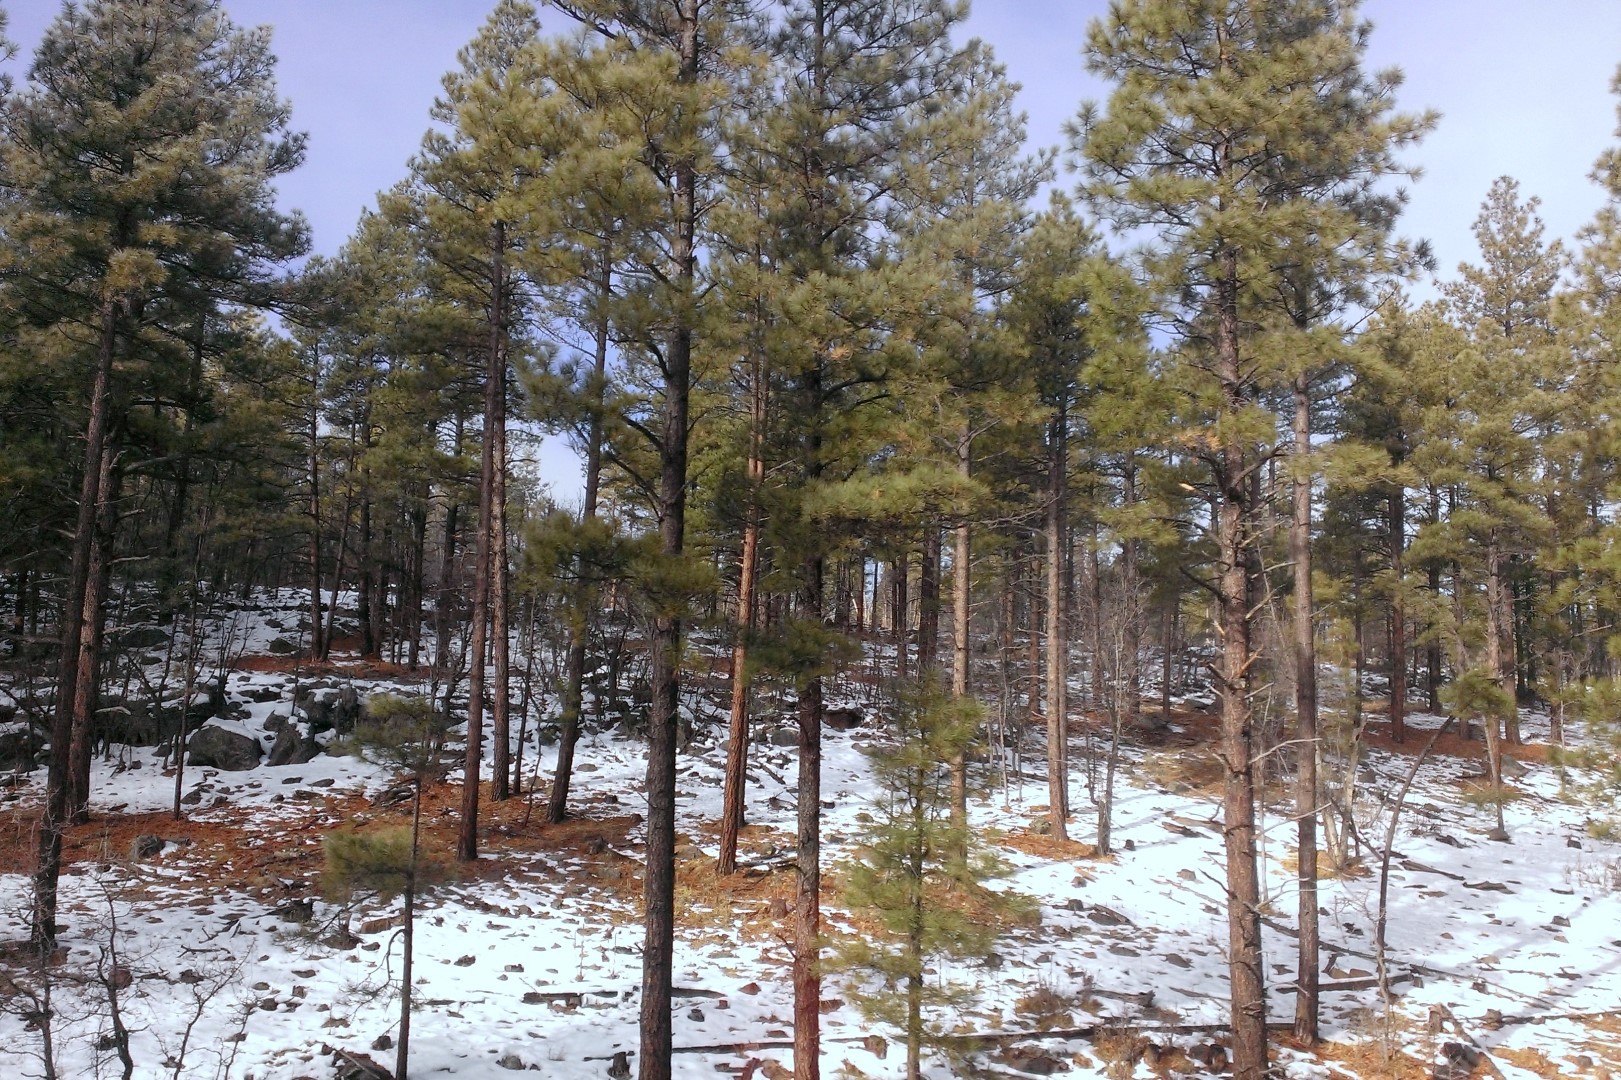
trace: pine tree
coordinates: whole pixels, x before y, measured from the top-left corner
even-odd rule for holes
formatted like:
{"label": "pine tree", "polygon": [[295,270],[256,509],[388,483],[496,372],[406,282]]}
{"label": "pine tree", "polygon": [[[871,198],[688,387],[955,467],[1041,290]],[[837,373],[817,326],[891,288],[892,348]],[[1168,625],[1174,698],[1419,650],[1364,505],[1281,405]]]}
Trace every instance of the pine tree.
{"label": "pine tree", "polygon": [[982,722],[978,705],[962,696],[944,697],[939,687],[924,687],[900,701],[889,742],[870,754],[874,792],[871,821],[861,833],[862,855],[849,872],[843,898],[848,907],[877,921],[880,933],[848,940],[838,951],[839,966],[868,980],[851,985],[850,996],[867,1019],[891,1024],[906,1033],[906,1078],[920,1077],[921,1052],[942,1029],[928,1020],[930,1013],[945,1006],[960,1006],[972,998],[971,989],[926,976],[927,969],[944,961],[987,957],[1002,927],[1025,912],[1015,897],[984,890],[983,884],[1000,871],[967,826],[957,820],[953,762],[974,748]]}
{"label": "pine tree", "polygon": [[[1260,399],[1270,375],[1258,361],[1256,338],[1276,266],[1312,261],[1316,240],[1342,236],[1353,227],[1340,193],[1398,171],[1392,152],[1422,131],[1423,121],[1389,114],[1395,76],[1367,77],[1360,68],[1368,27],[1355,21],[1356,4],[1311,0],[1265,5],[1241,0],[1129,0],[1092,25],[1087,51],[1089,68],[1116,84],[1105,109],[1085,107],[1075,130],[1086,196],[1118,229],[1158,228],[1158,245],[1147,257],[1147,268],[1174,302],[1168,313],[1180,342],[1174,376],[1190,407],[1179,411],[1195,425],[1185,437],[1206,472],[1217,558],[1211,589],[1219,606],[1217,686],[1221,702],[1234,1065],[1237,1077],[1257,1080],[1266,1070],[1265,999],[1258,904],[1254,769],[1258,753],[1251,705],[1255,673],[1254,615],[1260,567],[1259,466],[1272,451],[1273,424]],[[1323,159],[1340,164],[1335,171],[1318,168]]]}
{"label": "pine tree", "polygon": [[424,859],[421,849],[422,796],[425,785],[441,780],[454,763],[445,746],[449,718],[425,699],[378,695],[367,700],[365,717],[348,739],[358,755],[402,772],[412,789],[412,817],[410,827],[389,830],[334,832],[324,839],[325,867],[322,880],[326,892],[347,897],[358,891],[371,891],[383,899],[402,898],[400,1013],[395,1072],[396,1080],[407,1080],[410,1044],[416,902],[422,889],[446,878],[449,867],[431,859]]}
{"label": "pine tree", "polygon": [[78,511],[61,620],[62,650],[48,794],[35,879],[34,938],[45,949],[54,938],[55,896],[64,823],[83,812],[117,487],[120,483],[118,445],[129,405],[164,354],[149,345],[155,321],[175,309],[162,301],[190,294],[238,304],[265,304],[273,297],[271,270],[307,246],[304,224],[273,209],[271,183],[302,161],[303,138],[288,131],[288,106],[275,96],[268,30],[239,31],[215,5],[199,0],[95,0],[66,9],[48,29],[36,55],[28,87],[6,103],[3,169],[12,197],[0,208],[8,241],[3,273],[9,300],[35,325],[77,324],[93,328],[94,346],[64,358],[82,377],[85,436]]}

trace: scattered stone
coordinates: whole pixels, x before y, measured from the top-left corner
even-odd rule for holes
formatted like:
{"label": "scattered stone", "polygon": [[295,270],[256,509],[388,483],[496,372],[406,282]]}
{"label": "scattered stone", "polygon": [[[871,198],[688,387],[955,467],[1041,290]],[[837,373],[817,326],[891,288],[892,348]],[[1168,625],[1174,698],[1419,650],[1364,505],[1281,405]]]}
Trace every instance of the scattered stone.
{"label": "scattered stone", "polygon": [[1003,1050],[1001,1057],[1003,1062],[1019,1072],[1029,1075],[1045,1076],[1071,1071],[1071,1064],[1040,1049],[1015,1045]]}
{"label": "scattered stone", "polygon": [[459,967],[468,967],[473,966],[476,961],[476,956],[469,954],[460,957],[453,962],[453,965]]}
{"label": "scattered stone", "polygon": [[313,917],[314,905],[313,900],[308,898],[295,898],[283,902],[273,912],[283,921],[299,924],[305,924],[311,921]]}
{"label": "scattered stone", "polygon": [[509,1053],[497,1059],[496,1064],[502,1068],[511,1071],[523,1071],[526,1067],[524,1061],[518,1055]]}
{"label": "scattered stone", "polygon": [[385,1033],[377,1037],[372,1043],[370,1049],[377,1051],[385,1051],[393,1048],[394,1044],[391,1036]]}
{"label": "scattered stone", "polygon": [[142,834],[134,839],[131,845],[130,858],[132,862],[140,862],[153,857],[161,853],[165,846],[165,841],[160,837],[153,834]]}
{"label": "scattered stone", "polygon": [[1088,914],[1088,918],[1095,923],[1105,926],[1127,926],[1132,925],[1129,919],[1119,913],[1101,905],[1094,905]]}
{"label": "scattered stone", "polygon": [[1187,868],[1183,868],[1178,871],[1178,878],[1185,881],[1196,881],[1198,877],[1197,873],[1191,869]]}
{"label": "scattered stone", "polygon": [[751,996],[757,995],[761,992],[761,988],[757,982],[750,982],[739,988],[740,993]]}
{"label": "scattered stone", "polygon": [[704,1021],[705,1015],[701,1008],[695,1007],[688,1012],[688,1018],[693,1021],[698,1022]]}
{"label": "scattered stone", "polygon": [[773,746],[783,748],[790,748],[798,746],[798,731],[788,728],[776,728],[769,733],[767,741]]}
{"label": "scattered stone", "polygon": [[286,638],[278,637],[271,640],[266,647],[270,654],[278,656],[292,655],[296,650],[296,646]]}
{"label": "scattered stone", "polygon": [[1582,850],[1582,844],[1578,839],[1571,837],[1572,838],[1567,838],[1566,843],[1567,848]]}

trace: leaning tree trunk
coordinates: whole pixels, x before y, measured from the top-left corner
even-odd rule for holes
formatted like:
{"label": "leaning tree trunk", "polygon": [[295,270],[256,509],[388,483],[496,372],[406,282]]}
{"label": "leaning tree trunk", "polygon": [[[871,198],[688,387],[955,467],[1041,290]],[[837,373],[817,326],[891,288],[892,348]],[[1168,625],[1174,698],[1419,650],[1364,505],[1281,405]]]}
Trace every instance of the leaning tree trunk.
{"label": "leaning tree trunk", "polygon": [[52,727],[45,806],[40,825],[35,871],[32,882],[31,941],[47,957],[55,947],[57,901],[64,831],[72,803],[70,797],[72,778],[70,750],[75,725],[73,688],[78,682],[86,603],[94,570],[93,561],[109,451],[111,381],[118,320],[116,301],[110,295],[103,300],[97,363],[90,394],[79,505],[67,586],[62,606],[62,643]]}
{"label": "leaning tree trunk", "polygon": [[[763,362],[757,353],[750,361],[750,431],[747,473],[748,493],[741,553],[735,627],[737,635],[731,662],[731,705],[729,721],[729,741],[725,770],[718,873],[724,875],[735,873],[739,833],[744,823],[744,795],[748,742],[748,710],[749,688],[746,673],[748,638],[755,628],[754,598],[760,529],[760,493],[764,472],[763,458],[767,400]],[[864,591],[864,566],[857,595]],[[860,620],[860,604],[858,600],[857,624]]]}
{"label": "leaning tree trunk", "polygon": [[83,824],[88,818],[89,786],[98,702],[100,667],[105,628],[105,612],[112,562],[111,556],[116,523],[114,508],[122,474],[115,467],[116,455],[109,446],[102,458],[95,532],[90,559],[90,571],[81,624],[81,637],[73,691],[73,723],[70,743],[69,824]]}
{"label": "leaning tree trunk", "polygon": [[[557,825],[566,819],[573,764],[583,710],[584,675],[591,616],[596,594],[594,589],[587,589],[579,599],[572,626],[561,713],[557,764],[548,804],[547,821]],[[608,306],[612,293],[612,260],[605,244],[598,288],[599,309],[595,329],[595,349],[589,418],[586,439],[586,472],[581,514],[581,523],[593,522],[597,514],[602,458],[602,414],[606,390],[605,382],[610,330]]]}

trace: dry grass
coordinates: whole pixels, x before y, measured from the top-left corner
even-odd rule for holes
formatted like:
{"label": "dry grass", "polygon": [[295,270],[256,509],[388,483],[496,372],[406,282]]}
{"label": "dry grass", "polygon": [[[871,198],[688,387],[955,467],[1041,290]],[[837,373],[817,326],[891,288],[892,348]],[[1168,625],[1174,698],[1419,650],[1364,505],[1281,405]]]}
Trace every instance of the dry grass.
{"label": "dry grass", "polygon": [[1308,1048],[1289,1034],[1272,1036],[1274,1044],[1317,1058],[1319,1062],[1337,1066],[1344,1072],[1365,1080],[1430,1080],[1433,1070],[1431,1065],[1400,1053],[1387,1054],[1382,1042],[1375,1037],[1353,1043],[1323,1042]]}

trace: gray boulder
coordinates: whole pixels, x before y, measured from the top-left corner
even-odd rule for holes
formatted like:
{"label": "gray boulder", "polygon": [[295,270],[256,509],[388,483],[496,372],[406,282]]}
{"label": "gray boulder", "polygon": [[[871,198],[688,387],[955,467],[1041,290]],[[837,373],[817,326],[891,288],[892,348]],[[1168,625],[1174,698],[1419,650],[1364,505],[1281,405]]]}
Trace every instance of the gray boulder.
{"label": "gray boulder", "polygon": [[11,721],[0,728],[0,771],[32,771],[43,747],[48,740],[48,731],[41,725],[36,725],[29,721]]}
{"label": "gray boulder", "polygon": [[306,763],[315,757],[320,748],[313,740],[304,736],[296,724],[284,721],[277,733],[266,763],[271,766],[293,765]]}
{"label": "gray boulder", "polygon": [[257,767],[263,755],[262,747],[256,739],[210,724],[202,727],[188,740],[189,762],[194,766],[208,766],[227,771],[245,771]]}

